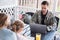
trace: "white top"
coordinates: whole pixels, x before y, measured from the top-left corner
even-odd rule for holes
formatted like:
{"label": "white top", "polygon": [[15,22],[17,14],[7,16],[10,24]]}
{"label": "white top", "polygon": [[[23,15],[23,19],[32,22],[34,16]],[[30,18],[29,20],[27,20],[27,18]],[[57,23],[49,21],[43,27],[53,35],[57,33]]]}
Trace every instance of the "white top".
{"label": "white top", "polygon": [[17,37],[17,39],[20,40],[29,40],[29,39],[25,37],[22,35],[21,36],[18,32]]}
{"label": "white top", "polygon": [[6,28],[2,28],[4,29],[0,29],[0,40],[17,40],[16,34],[8,29]]}

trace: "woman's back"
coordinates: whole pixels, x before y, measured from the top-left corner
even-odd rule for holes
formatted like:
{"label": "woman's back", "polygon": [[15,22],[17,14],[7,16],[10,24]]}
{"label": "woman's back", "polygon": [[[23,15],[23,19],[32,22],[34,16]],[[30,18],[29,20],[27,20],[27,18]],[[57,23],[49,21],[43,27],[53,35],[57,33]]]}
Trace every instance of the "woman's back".
{"label": "woman's back", "polygon": [[8,29],[6,28],[2,28],[4,29],[0,29],[0,40],[17,40],[16,34]]}

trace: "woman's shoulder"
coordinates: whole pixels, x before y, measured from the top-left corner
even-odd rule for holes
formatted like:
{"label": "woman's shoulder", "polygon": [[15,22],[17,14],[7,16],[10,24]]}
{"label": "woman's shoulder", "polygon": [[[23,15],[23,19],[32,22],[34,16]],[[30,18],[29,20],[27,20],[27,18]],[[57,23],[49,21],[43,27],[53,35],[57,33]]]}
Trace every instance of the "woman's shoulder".
{"label": "woman's shoulder", "polygon": [[8,29],[6,30],[9,36],[14,36],[12,37],[16,36],[16,33]]}
{"label": "woman's shoulder", "polygon": [[17,40],[16,34],[10,30],[8,29],[2,29],[4,30],[0,30],[0,35],[1,39],[6,39],[11,40],[9,39],[13,40]]}
{"label": "woman's shoulder", "polygon": [[8,30],[7,28],[3,30],[4,33],[11,34],[11,35],[16,33],[14,33],[14,32],[9,29]]}
{"label": "woman's shoulder", "polygon": [[11,36],[15,35],[15,32],[14,32],[9,29],[3,29],[2,32],[7,36]]}

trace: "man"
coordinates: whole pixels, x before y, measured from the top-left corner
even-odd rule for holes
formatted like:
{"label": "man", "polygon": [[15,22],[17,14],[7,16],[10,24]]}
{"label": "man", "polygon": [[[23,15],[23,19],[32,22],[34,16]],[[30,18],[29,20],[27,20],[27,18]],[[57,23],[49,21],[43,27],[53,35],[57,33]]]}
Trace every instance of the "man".
{"label": "man", "polygon": [[55,30],[53,29],[56,28],[56,21],[54,15],[53,16],[52,12],[48,11],[48,9],[49,3],[47,1],[43,1],[41,4],[41,10],[37,11],[33,16],[31,22],[34,23],[45,25],[47,25],[47,31]]}

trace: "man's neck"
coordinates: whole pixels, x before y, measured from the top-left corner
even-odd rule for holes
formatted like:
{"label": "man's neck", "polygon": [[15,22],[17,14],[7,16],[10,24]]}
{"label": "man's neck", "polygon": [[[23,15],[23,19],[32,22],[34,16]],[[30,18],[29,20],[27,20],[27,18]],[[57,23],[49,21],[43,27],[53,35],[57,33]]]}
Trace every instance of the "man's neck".
{"label": "man's neck", "polygon": [[44,12],[41,13],[44,15],[46,15],[48,11]]}

